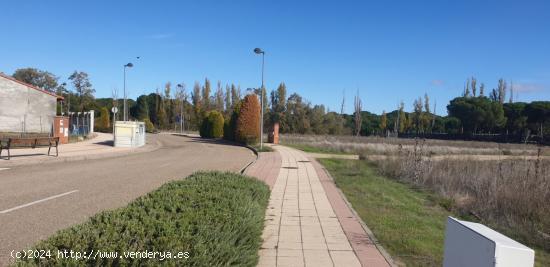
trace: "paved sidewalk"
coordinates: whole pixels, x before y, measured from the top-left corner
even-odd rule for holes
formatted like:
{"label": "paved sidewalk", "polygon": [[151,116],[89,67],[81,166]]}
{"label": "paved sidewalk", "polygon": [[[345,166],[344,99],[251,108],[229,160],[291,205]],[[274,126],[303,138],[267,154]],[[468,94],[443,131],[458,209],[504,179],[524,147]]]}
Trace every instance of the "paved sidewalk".
{"label": "paved sidewalk", "polygon": [[[301,151],[282,146],[272,146],[280,155],[282,163],[279,170],[277,178],[273,186],[270,200],[266,214],[266,223],[263,234],[263,243],[260,252],[260,266],[389,266],[384,258],[372,243],[362,228],[358,231],[357,227],[358,223],[351,228],[349,222],[352,218],[347,218],[349,223],[341,223],[347,219],[340,216],[354,217],[332,182],[332,188],[324,176],[319,175],[320,169]],[[272,173],[276,165],[267,163],[271,161],[261,158],[250,168],[256,168],[246,174],[257,176],[264,181],[263,173]],[[334,207],[345,210],[335,212]],[[265,168],[263,172],[256,171]]]}
{"label": "paved sidewalk", "polygon": [[7,151],[2,150],[2,159],[0,159],[0,167],[7,167],[23,165],[30,165],[54,162],[58,162],[109,157],[125,155],[129,153],[150,151],[156,149],[159,145],[155,142],[148,142],[145,146],[138,148],[133,148],[113,147],[112,142],[113,138],[112,134],[104,133],[95,133],[97,136],[91,139],[75,143],[65,144],[60,144],[58,148],[59,152],[59,156],[55,158],[55,148],[51,148],[50,156],[47,155],[48,147],[38,147],[34,149],[30,148],[16,148],[10,150],[11,159],[7,161]]}

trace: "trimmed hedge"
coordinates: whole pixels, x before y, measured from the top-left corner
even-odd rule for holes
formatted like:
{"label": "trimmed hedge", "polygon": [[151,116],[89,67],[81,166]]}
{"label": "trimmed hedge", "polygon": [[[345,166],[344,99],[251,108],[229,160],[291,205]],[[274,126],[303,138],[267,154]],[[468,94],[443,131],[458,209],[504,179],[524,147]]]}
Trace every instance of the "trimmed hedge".
{"label": "trimmed hedge", "polygon": [[219,138],[223,137],[224,133],[224,120],[223,116],[220,112],[216,111],[210,111],[206,113],[205,112],[205,116],[201,124],[200,131],[200,136],[206,138]]}
{"label": "trimmed hedge", "polygon": [[40,242],[32,249],[49,250],[57,256],[57,251],[70,250],[83,252],[100,251],[115,251],[122,255],[125,251],[189,252],[189,259],[167,259],[163,261],[156,259],[130,259],[125,257],[111,259],[91,258],[78,260],[53,257],[47,260],[30,259],[16,262],[16,265],[69,266],[81,265],[94,266],[143,266],[155,266],[159,264],[173,266],[256,266],[258,259],[258,251],[262,242],[261,235],[264,223],[264,215],[270,192],[268,186],[256,179],[232,173],[212,172],[200,172],[192,175],[186,179],[169,183],[150,193],[131,202],[128,206],[111,211],[102,212],[92,217],[86,222],[61,231],[46,240]]}
{"label": "trimmed hedge", "polygon": [[210,112],[208,119],[210,126],[210,137],[216,138],[220,138],[223,137],[224,129],[224,120],[223,116],[220,112],[216,111],[212,111],[214,112]]}
{"label": "trimmed hedge", "polygon": [[240,113],[238,117],[236,130],[235,133],[235,137],[236,141],[247,144],[253,144],[257,143],[259,139],[260,123],[259,124],[260,116],[260,105],[257,96],[254,94],[250,94],[245,96],[240,109]]}
{"label": "trimmed hedge", "polygon": [[199,122],[199,135],[204,138],[207,138],[208,136],[209,129],[208,118],[209,112],[202,112],[200,118],[201,118]]}
{"label": "trimmed hedge", "polygon": [[232,113],[228,120],[225,120],[224,125],[224,139],[232,141],[235,141],[235,133],[237,125],[237,123],[240,112],[241,103],[240,102],[235,105],[235,106]]}
{"label": "trimmed hedge", "polygon": [[142,121],[144,121],[145,127],[147,133],[154,133],[156,130],[154,124],[149,120],[151,119],[146,118]]}
{"label": "trimmed hedge", "polygon": [[103,108],[100,108],[99,116],[95,118],[95,130],[98,132],[112,133],[112,129],[110,121],[110,115],[109,110],[105,107],[101,107]]}

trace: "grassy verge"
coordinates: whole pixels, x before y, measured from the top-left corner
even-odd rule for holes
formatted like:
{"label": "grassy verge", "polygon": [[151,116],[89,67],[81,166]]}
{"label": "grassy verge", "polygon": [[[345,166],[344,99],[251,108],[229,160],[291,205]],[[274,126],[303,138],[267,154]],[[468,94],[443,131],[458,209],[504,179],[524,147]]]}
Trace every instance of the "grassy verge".
{"label": "grassy verge", "polygon": [[336,149],[326,148],[313,146],[305,144],[297,144],[299,143],[289,144],[284,143],[281,145],[283,145],[297,149],[301,150],[305,152],[312,153],[334,154],[344,155],[348,155],[351,153],[346,153],[338,150]]}
{"label": "grassy verge", "polygon": [[[448,201],[431,192],[390,179],[379,174],[374,164],[362,160],[320,159],[320,162],[324,165],[334,178],[337,185],[344,193],[360,216],[367,224],[379,241],[397,261],[399,265],[416,266],[442,266],[446,217],[450,215],[460,217],[448,211],[449,205]],[[536,266],[547,266],[550,262],[550,253],[536,248]]]}
{"label": "grassy verge", "polygon": [[263,152],[273,152],[274,150],[269,146],[264,145],[261,149],[260,146],[261,145],[253,145],[255,146],[251,146],[255,149],[260,153]]}
{"label": "grassy verge", "polygon": [[344,193],[360,216],[367,224],[381,243],[397,261],[413,266],[442,266],[442,261],[445,222],[449,212],[438,205],[437,201],[426,192],[411,190],[407,185],[399,183],[378,175],[373,165],[365,161],[330,159],[321,159],[321,163],[326,167],[334,178],[337,185]]}
{"label": "grassy verge", "polygon": [[232,173],[210,172],[199,172],[186,179],[169,183],[119,209],[99,213],[86,222],[61,231],[46,240],[39,242],[33,249],[51,250],[55,256],[58,251],[69,250],[85,252],[97,251],[118,252],[119,256],[126,252],[138,251],[161,252],[169,251],[174,255],[179,252],[189,252],[188,259],[140,259],[118,258],[110,259],[92,258],[78,260],[53,258],[39,261],[34,259],[16,263],[19,265],[62,266],[86,265],[90,266],[149,265],[190,266],[253,266],[257,264],[263,226],[265,209],[269,198],[269,188],[263,183],[255,179]]}

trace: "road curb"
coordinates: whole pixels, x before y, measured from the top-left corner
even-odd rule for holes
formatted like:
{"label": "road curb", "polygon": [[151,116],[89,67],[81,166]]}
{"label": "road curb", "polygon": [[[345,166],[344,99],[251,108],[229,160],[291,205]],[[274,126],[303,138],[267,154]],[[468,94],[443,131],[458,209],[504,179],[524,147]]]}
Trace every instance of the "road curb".
{"label": "road curb", "polygon": [[240,174],[244,174],[245,171],[253,164],[259,159],[259,152],[253,147],[249,145],[245,145],[243,146],[251,150],[252,150],[255,155],[256,156],[254,160],[250,162],[246,165],[240,170]]}
{"label": "road curb", "polygon": [[51,164],[56,163],[62,163],[78,161],[99,159],[110,158],[116,158],[134,154],[146,153],[155,151],[159,149],[161,145],[159,141],[155,141],[154,144],[147,144],[143,147],[132,150],[122,151],[118,151],[107,153],[96,154],[88,155],[82,155],[70,157],[65,157],[61,158],[55,157],[48,157],[42,160],[35,161],[12,162],[4,162],[5,164],[0,163],[0,166],[5,167],[13,167],[31,165]]}
{"label": "road curb", "polygon": [[[240,169],[239,173],[242,174],[253,164],[259,159],[259,152],[253,147],[252,146],[240,143],[233,141],[222,139],[225,142],[235,145],[247,148],[252,151],[255,155],[255,159],[252,161],[248,163],[243,167]],[[171,133],[169,134],[180,136],[192,138],[201,138],[200,136],[182,133]]]}

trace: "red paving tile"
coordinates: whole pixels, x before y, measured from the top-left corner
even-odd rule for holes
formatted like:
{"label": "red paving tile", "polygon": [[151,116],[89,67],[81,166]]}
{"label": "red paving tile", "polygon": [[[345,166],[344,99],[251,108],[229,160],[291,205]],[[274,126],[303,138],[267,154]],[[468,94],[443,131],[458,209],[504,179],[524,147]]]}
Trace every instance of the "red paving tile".
{"label": "red paving tile", "polygon": [[263,181],[272,189],[274,185],[281,167],[282,162],[281,155],[277,152],[262,152],[254,163],[245,170],[244,174],[255,177]]}
{"label": "red paving tile", "polygon": [[315,159],[311,158],[310,159],[317,173],[329,200],[342,227],[353,249],[363,266],[391,266],[388,262],[374,244],[374,243],[368,235],[358,219],[347,204],[340,193],[331,177],[327,174],[324,168]]}
{"label": "red paving tile", "polygon": [[[332,265],[345,266],[355,261],[363,266],[391,266],[371,239],[352,210],[346,202],[332,179],[315,159],[307,157],[303,152],[285,147],[274,147],[276,152],[268,152],[260,153],[259,158],[244,171],[246,175],[253,176],[265,182],[273,192],[272,197],[281,201],[281,190],[285,191],[284,200],[290,203],[288,207],[293,207],[290,202],[295,201],[293,195],[301,195],[296,203],[301,203],[300,199],[306,201],[308,194],[302,190],[297,190],[296,184],[300,187],[305,185],[306,189],[310,187],[302,182],[309,180],[313,187],[317,178],[319,190],[322,186],[321,193],[324,189],[327,201],[325,206],[334,211],[332,216],[336,215],[337,223],[343,231],[342,236],[349,240],[348,253],[342,245],[342,250],[324,247],[326,256],[331,258]],[[286,265],[281,253],[286,251],[272,246],[273,241],[287,238],[295,238],[288,230],[285,235],[281,235],[265,244],[260,252],[260,266]],[[297,258],[307,256],[307,250],[303,250],[301,242],[300,249],[294,263],[288,262],[286,264],[290,266],[302,261]],[[315,211],[315,216],[322,218],[332,213],[326,209]],[[269,227],[277,229],[292,226],[284,226],[284,222],[268,223]],[[287,169],[281,166],[284,160],[287,165],[298,166],[303,171]],[[298,212],[299,217],[297,229],[308,220],[301,222],[302,217]],[[320,235],[320,240],[324,241],[331,234],[324,233],[325,236]],[[302,230],[295,233],[307,232],[309,228],[302,225]],[[314,198],[315,206],[319,205],[321,199]],[[304,241],[301,235],[294,239]],[[284,184],[277,182],[278,178],[283,180]],[[276,205],[267,213],[273,213]],[[280,207],[274,214],[281,213]],[[299,212],[306,212],[301,207]],[[284,186],[288,182],[290,187]],[[274,199],[270,199],[271,206]],[[283,204],[283,213],[286,208]],[[302,202],[299,206],[306,204]],[[289,191],[294,193],[289,195]],[[283,242],[278,242],[280,246]],[[309,175],[307,169],[310,169]]]}

